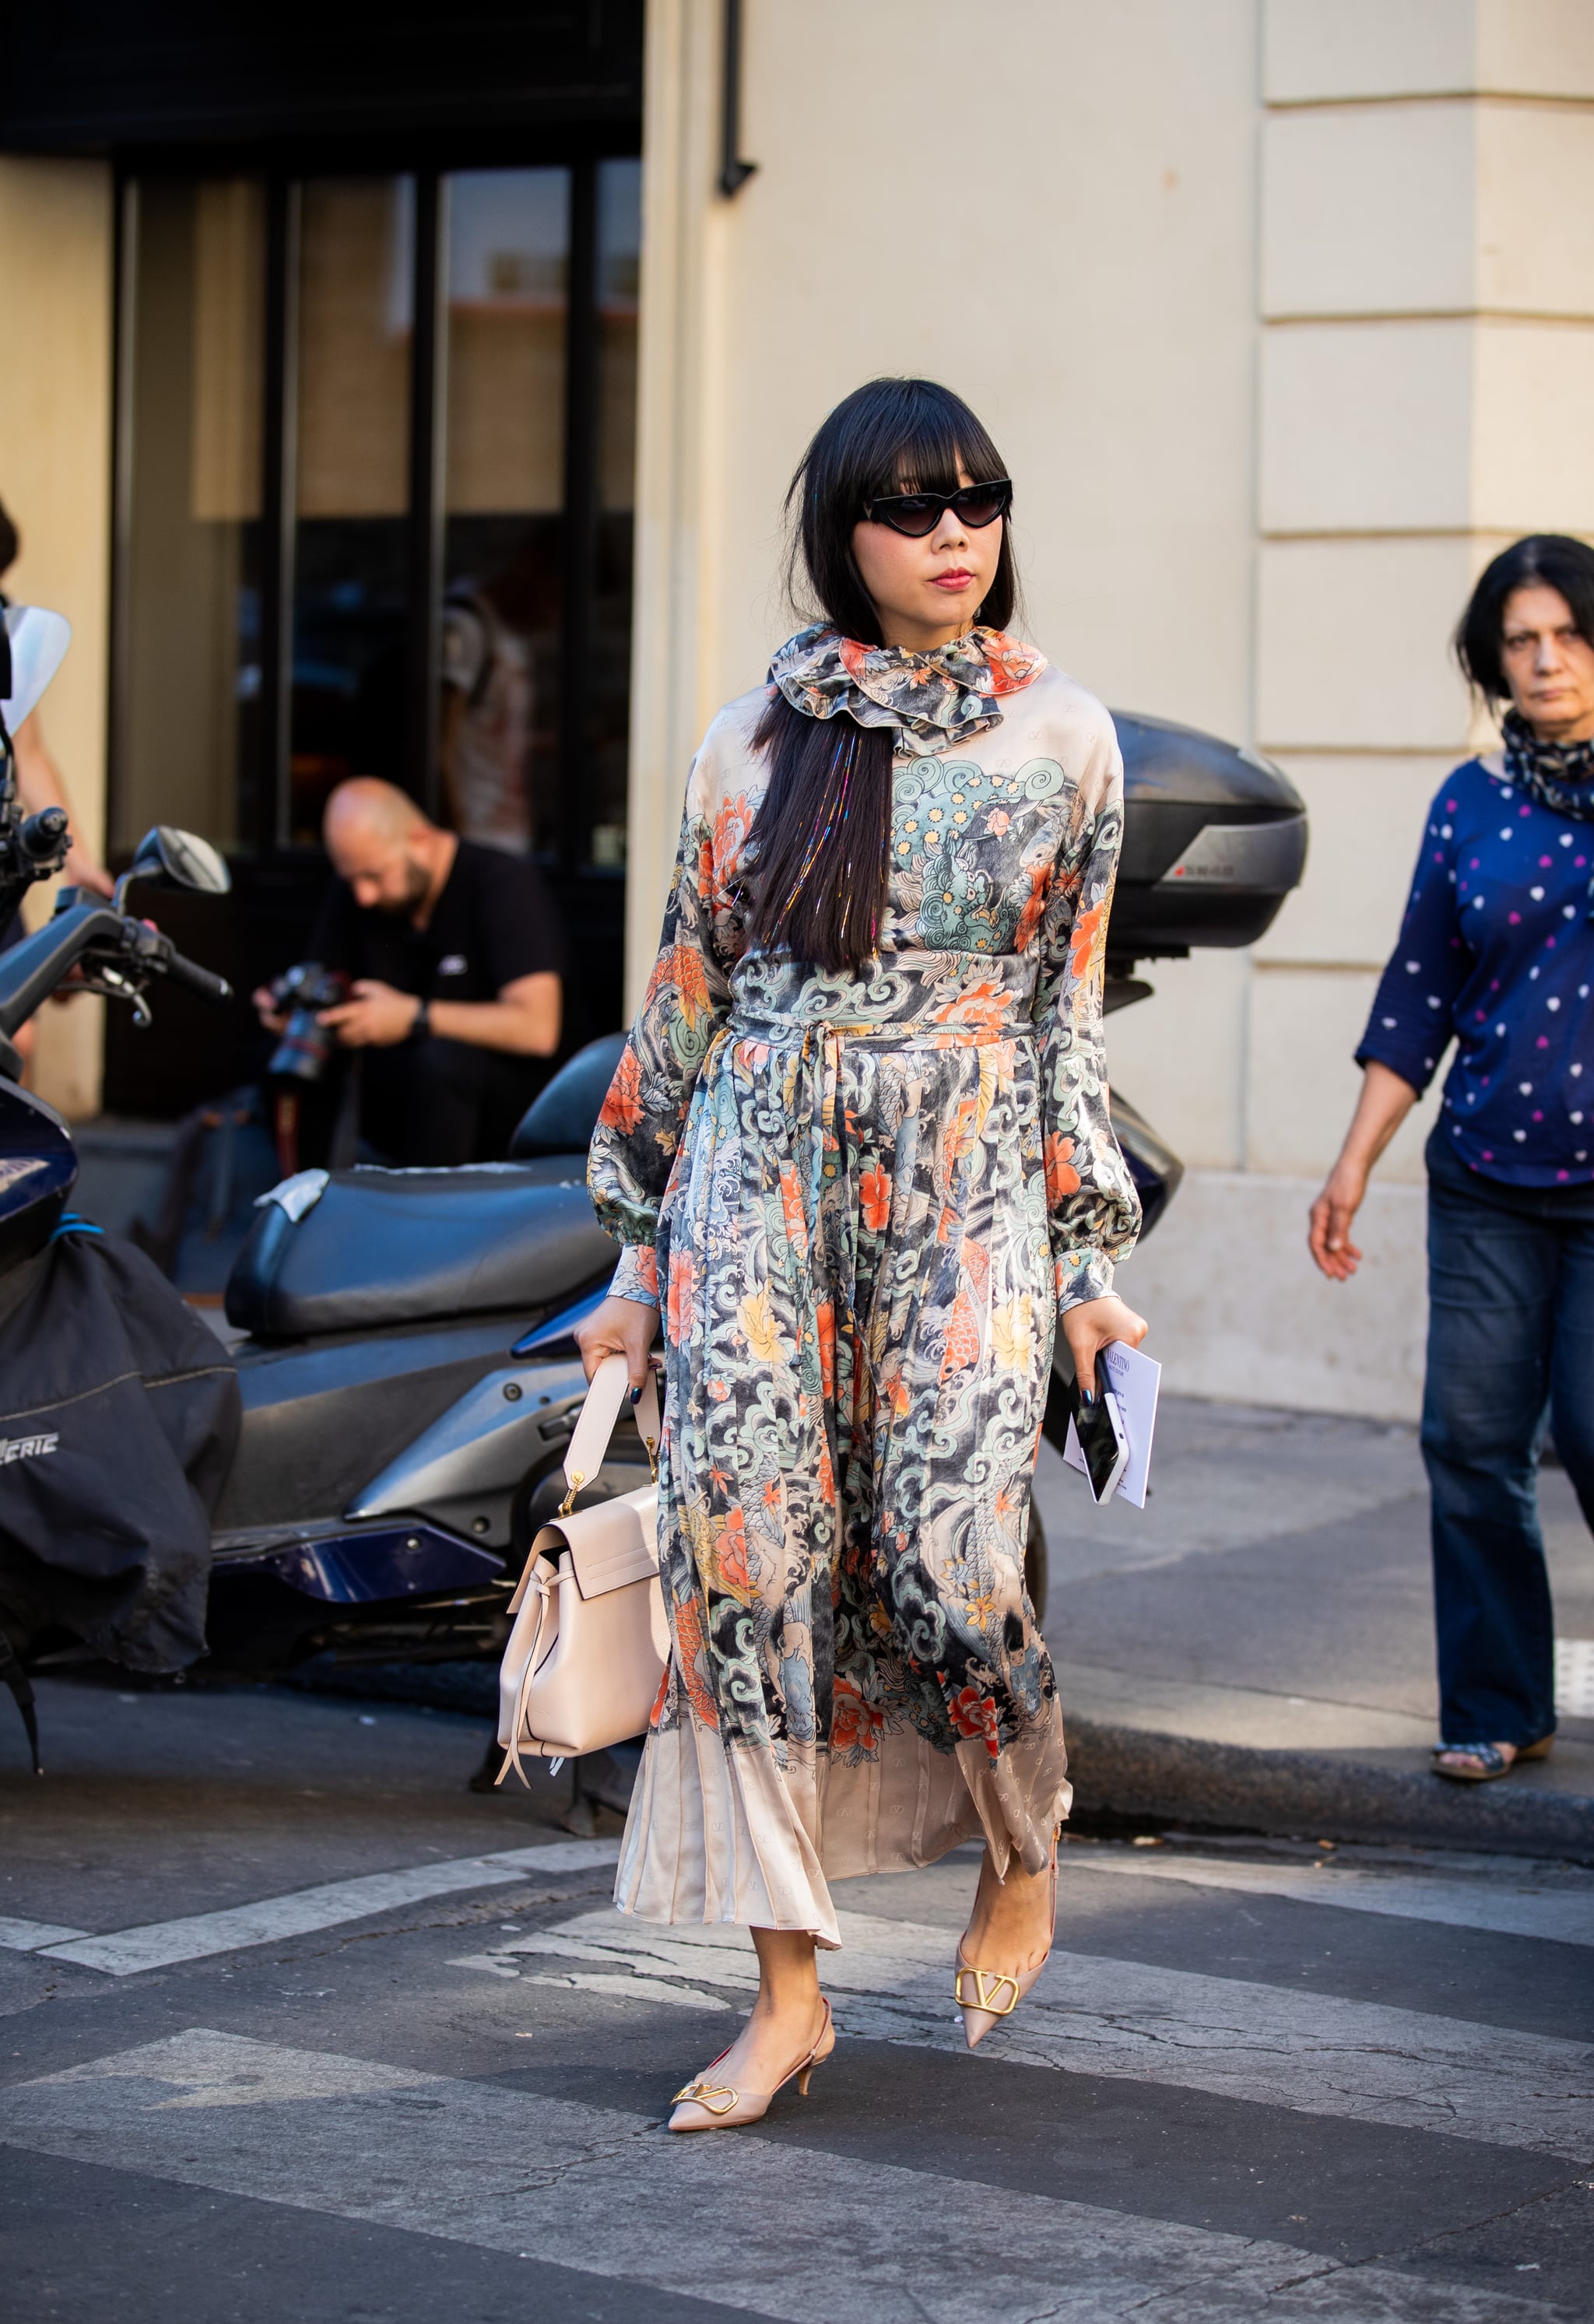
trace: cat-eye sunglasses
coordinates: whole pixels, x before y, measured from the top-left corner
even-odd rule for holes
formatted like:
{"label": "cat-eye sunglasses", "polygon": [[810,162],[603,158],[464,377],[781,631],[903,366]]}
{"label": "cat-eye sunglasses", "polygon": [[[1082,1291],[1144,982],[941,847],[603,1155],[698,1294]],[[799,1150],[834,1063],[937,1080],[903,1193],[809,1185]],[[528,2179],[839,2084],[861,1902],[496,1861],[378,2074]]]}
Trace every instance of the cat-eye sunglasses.
{"label": "cat-eye sunglasses", "polygon": [[938,525],[944,514],[953,512],[967,527],[980,530],[1009,512],[1013,490],[1010,479],[1003,478],[963,487],[950,493],[912,493],[876,498],[864,503],[864,516],[870,521],[886,524],[906,536],[918,538],[929,535]]}

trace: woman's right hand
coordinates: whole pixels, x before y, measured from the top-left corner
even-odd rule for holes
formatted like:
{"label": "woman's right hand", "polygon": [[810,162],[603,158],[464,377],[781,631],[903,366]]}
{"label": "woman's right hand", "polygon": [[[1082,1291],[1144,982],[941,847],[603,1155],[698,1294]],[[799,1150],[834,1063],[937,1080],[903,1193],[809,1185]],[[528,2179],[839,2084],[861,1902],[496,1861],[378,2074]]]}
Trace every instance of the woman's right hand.
{"label": "woman's right hand", "polygon": [[1354,1274],[1363,1254],[1350,1240],[1350,1224],[1366,1194],[1371,1169],[1417,1100],[1416,1089],[1378,1060],[1370,1058],[1364,1068],[1362,1091],[1342,1150],[1310,1213],[1309,1249],[1320,1270],[1331,1280],[1346,1281]]}
{"label": "woman's right hand", "polygon": [[1356,1157],[1341,1154],[1310,1212],[1309,1249],[1320,1270],[1332,1280],[1344,1282],[1355,1273],[1363,1253],[1349,1238],[1353,1218],[1366,1194],[1369,1176],[1368,1165]]}
{"label": "woman's right hand", "polygon": [[650,1354],[659,1330],[658,1309],[643,1302],[610,1296],[576,1329],[574,1335],[580,1351],[587,1380],[591,1380],[602,1360],[617,1352],[626,1357],[631,1387],[641,1388],[648,1377]]}

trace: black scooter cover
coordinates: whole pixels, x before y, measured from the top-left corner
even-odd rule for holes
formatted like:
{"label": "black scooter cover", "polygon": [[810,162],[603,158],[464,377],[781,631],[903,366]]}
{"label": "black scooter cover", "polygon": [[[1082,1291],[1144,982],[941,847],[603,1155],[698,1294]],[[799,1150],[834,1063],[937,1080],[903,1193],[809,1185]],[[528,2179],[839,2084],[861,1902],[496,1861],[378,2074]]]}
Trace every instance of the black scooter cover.
{"label": "black scooter cover", "polygon": [[184,1666],[202,1654],[211,1553],[209,1518],[237,1444],[241,1406],[235,1370],[220,1343],[145,1255],[111,1233],[69,1227],[35,1258],[0,1281],[0,1612],[30,1635],[58,1625],[131,1670],[158,1675]]}

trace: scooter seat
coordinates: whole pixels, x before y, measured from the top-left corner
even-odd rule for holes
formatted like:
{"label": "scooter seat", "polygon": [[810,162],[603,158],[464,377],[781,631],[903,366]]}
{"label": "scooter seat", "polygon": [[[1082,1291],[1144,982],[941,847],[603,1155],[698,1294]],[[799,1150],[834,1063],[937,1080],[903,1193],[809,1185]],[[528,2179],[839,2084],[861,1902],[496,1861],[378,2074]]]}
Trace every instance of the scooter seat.
{"label": "scooter seat", "polygon": [[552,1160],[434,1170],[355,1169],[301,1174],[264,1199],[226,1285],[226,1311],[230,1323],[261,1339],[293,1339],[502,1311],[522,1314],[555,1305],[603,1279],[616,1260],[616,1246],[597,1223],[583,1180],[584,1157],[571,1156],[557,1173]]}

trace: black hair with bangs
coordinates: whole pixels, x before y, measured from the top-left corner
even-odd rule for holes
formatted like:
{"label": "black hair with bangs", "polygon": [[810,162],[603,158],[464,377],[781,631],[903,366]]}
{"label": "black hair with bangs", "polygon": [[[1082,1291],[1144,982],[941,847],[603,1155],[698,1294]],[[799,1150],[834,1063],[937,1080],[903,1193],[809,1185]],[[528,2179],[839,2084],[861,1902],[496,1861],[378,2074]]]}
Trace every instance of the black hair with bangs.
{"label": "black hair with bangs", "polygon": [[[777,692],[760,720],[753,742],[770,760],[770,779],[750,835],[749,933],[760,948],[788,954],[825,973],[860,973],[875,952],[885,906],[890,829],[892,728],[860,727],[845,712],[822,721],[797,710]],[[1009,473],[990,438],[970,407],[950,390],[924,378],[879,378],[857,389],[828,415],[804,452],[786,497],[788,516],[796,515],[788,567],[788,593],[847,637],[872,646],[882,643],[879,621],[852,553],[852,532],[874,498],[906,491],[954,492],[962,481],[995,482]],[[1003,630],[1018,612],[1019,586],[1005,518],[996,575],[978,613],[981,623]]]}
{"label": "black hair with bangs", "polygon": [[1594,548],[1568,535],[1528,535],[1496,557],[1481,574],[1454,636],[1454,650],[1465,676],[1491,706],[1511,698],[1502,659],[1506,607],[1510,595],[1519,589],[1541,585],[1553,588],[1565,599],[1579,634],[1594,647]]}

